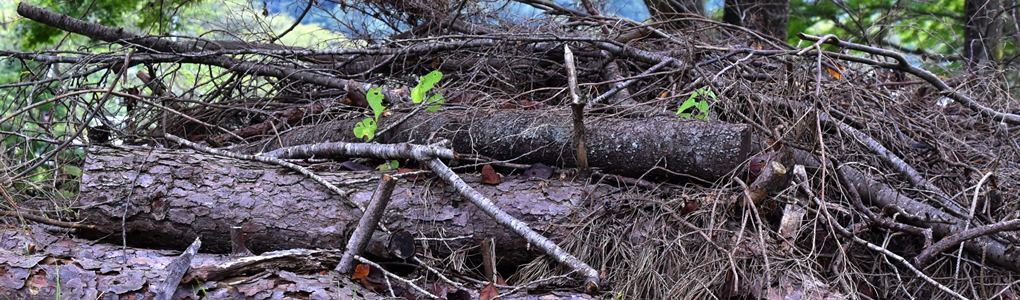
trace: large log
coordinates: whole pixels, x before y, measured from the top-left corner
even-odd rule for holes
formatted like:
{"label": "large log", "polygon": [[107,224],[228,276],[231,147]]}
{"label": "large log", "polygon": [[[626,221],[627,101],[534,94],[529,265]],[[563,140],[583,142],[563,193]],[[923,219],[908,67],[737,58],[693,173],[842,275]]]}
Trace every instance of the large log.
{"label": "large log", "polygon": [[[710,181],[725,177],[746,160],[751,152],[751,131],[749,125],[658,116],[645,119],[624,119],[604,117],[590,117],[584,121],[589,165],[609,173],[633,177],[665,178],[670,174],[663,171],[648,172],[658,165],[674,172]],[[575,168],[575,156],[572,144],[573,127],[569,110],[524,111],[520,110],[466,111],[449,110],[435,113],[420,112],[378,139],[386,143],[424,143],[431,138],[445,138],[452,141],[454,150],[461,153],[475,153],[501,160],[515,159],[519,163],[542,163]],[[282,134],[280,139],[267,139],[258,143],[237,147],[237,151],[247,153],[267,152],[279,148],[281,142],[286,146],[327,142],[358,142],[352,131],[359,120],[340,120],[302,127]],[[380,131],[404,115],[395,114],[380,121]]]}
{"label": "large log", "polygon": [[[203,154],[188,150],[162,150],[142,148],[115,148],[89,147],[81,185],[80,214],[82,221],[97,226],[97,231],[81,231],[82,236],[120,241],[121,231],[126,232],[130,245],[183,250],[197,235],[202,237],[204,252],[225,253],[231,250],[229,235],[231,226],[242,226],[250,237],[246,246],[255,253],[292,248],[343,248],[361,216],[361,212],[317,183],[291,171],[276,166]],[[438,242],[424,242],[438,256],[478,245],[483,238],[493,237],[504,263],[512,264],[525,262],[536,256],[523,239],[499,226],[485,214],[438,181],[410,182],[400,179],[382,222],[386,227],[415,233],[416,237],[449,238]],[[560,180],[538,181],[504,180],[500,185],[481,185],[478,176],[464,175],[465,180],[507,212],[557,242],[570,234],[556,224],[570,224],[576,206],[613,201],[619,195],[606,186],[592,186]],[[378,172],[350,172],[346,173],[319,173],[329,181],[351,191],[350,200],[367,205],[379,176]]]}

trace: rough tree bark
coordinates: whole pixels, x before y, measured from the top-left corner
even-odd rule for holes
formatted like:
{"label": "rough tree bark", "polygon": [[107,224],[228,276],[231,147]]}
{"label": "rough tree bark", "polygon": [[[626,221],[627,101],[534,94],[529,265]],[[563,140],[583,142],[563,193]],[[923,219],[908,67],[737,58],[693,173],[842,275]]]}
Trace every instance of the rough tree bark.
{"label": "rough tree bark", "polygon": [[[99,148],[89,148],[81,186],[81,221],[98,226],[98,231],[82,231],[81,236],[89,238],[105,238],[119,243],[122,225],[131,246],[183,249],[197,236],[202,236],[203,252],[226,253],[231,250],[229,236],[231,226],[243,226],[249,239],[246,246],[255,253],[292,248],[343,248],[361,216],[359,209],[350,207],[338,196],[302,176],[275,166],[196,153],[189,150],[174,150]],[[418,237],[449,238],[439,243],[425,242],[438,256],[479,245],[482,239],[492,237],[500,251],[501,263],[520,264],[540,254],[529,249],[525,240],[499,226],[490,218],[440,182],[423,181],[411,182],[402,179],[397,186],[382,222],[389,228],[414,232]],[[496,186],[478,184],[473,186],[506,211],[555,241],[560,241],[571,234],[555,225],[572,223],[572,210],[578,206],[597,205],[620,197],[607,186],[592,186],[556,180],[542,181],[505,180]],[[374,172],[349,172],[345,173],[320,173],[328,180],[353,191],[350,200],[367,204],[373,192],[378,175]],[[480,183],[478,176],[463,176],[468,183]]]}
{"label": "rough tree bark", "polygon": [[676,29],[682,28],[690,25],[690,22],[682,22],[676,21],[670,22],[670,20],[680,18],[679,14],[687,13],[685,14],[705,15],[705,0],[643,0],[653,19],[657,22],[664,22],[668,27]]}
{"label": "rough tree bark", "polygon": [[725,0],[723,20],[728,23],[753,29],[783,41],[787,39],[787,31],[789,16],[789,0]]}
{"label": "rough tree bark", "polygon": [[[752,150],[750,126],[713,121],[698,121],[666,116],[643,119],[618,119],[590,116],[585,120],[586,144],[590,166],[611,174],[659,179],[667,177],[667,171],[649,171],[658,166],[679,173],[709,181],[725,177],[747,159]],[[515,159],[516,163],[543,163],[571,167],[575,167],[575,154],[571,145],[573,128],[569,110],[541,111],[501,110],[460,112],[451,110],[437,113],[419,113],[377,139],[384,143],[426,143],[431,138],[446,138],[452,142],[454,150],[460,153],[475,153],[501,160]],[[269,152],[280,147],[330,141],[359,142],[351,130],[359,120],[339,120],[300,128],[282,134],[279,140],[273,139],[239,147],[234,150],[245,153]],[[380,121],[379,128],[385,128],[403,115],[395,114]]]}
{"label": "rough tree bark", "polygon": [[1002,0],[965,0],[964,50],[964,56],[972,67],[982,62],[993,63],[998,61],[1000,55],[1001,48],[999,40],[1002,36],[1002,24],[1000,16],[1004,8]]}

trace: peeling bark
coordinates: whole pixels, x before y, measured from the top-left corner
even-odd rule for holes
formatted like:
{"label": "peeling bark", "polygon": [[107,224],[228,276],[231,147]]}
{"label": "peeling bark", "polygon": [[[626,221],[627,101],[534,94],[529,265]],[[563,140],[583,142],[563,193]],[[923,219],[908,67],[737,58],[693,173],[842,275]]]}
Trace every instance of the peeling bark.
{"label": "peeling bark", "polygon": [[[244,161],[181,150],[127,149],[94,147],[89,149],[81,185],[80,216],[85,223],[95,225],[100,230],[80,232],[83,237],[120,241],[122,215],[126,217],[124,229],[132,246],[183,249],[197,236],[202,236],[204,252],[227,253],[231,250],[230,229],[233,225],[249,228],[247,245],[254,253],[293,248],[343,248],[361,216],[361,211],[350,208],[325,188],[288,170],[261,163]],[[409,182],[400,178],[382,222],[389,228],[416,233],[416,237],[451,238],[440,243],[424,242],[434,253],[440,255],[479,245],[483,238],[493,237],[503,264],[525,263],[540,253],[529,248],[526,242],[515,234],[505,230],[475,206],[468,203],[442,182]],[[607,186],[587,186],[570,182],[506,180],[497,186],[481,185],[478,176],[461,175],[477,190],[494,201],[498,207],[555,241],[560,241],[571,233],[550,226],[570,223],[574,207],[612,201],[617,197]],[[374,190],[378,175],[374,172],[351,172],[347,173],[319,173],[328,180],[353,191],[351,201],[367,204]]]}

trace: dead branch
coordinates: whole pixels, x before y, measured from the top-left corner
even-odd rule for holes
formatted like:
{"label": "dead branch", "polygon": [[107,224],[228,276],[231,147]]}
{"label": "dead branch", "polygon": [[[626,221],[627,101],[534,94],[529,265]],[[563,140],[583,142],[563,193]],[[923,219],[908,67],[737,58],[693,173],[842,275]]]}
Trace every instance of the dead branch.
{"label": "dead branch", "polygon": [[498,223],[525,238],[529,243],[533,243],[547,254],[556,260],[569,266],[575,271],[585,277],[585,289],[588,293],[593,294],[599,291],[599,283],[598,272],[586,263],[573,256],[548,239],[534,231],[526,224],[511,216],[498,207],[488,198],[469,186],[438,159],[426,161],[430,167],[438,176],[451,185],[461,194],[465,196],[492,218]]}
{"label": "dead branch", "polygon": [[[114,28],[75,19],[65,15],[59,14],[25,3],[20,3],[17,10],[20,15],[38,22],[49,25],[68,32],[84,35],[96,39],[136,47],[152,52],[179,53],[200,52],[195,56],[185,56],[184,62],[207,64],[217,66],[237,72],[249,74],[256,74],[278,78],[287,78],[321,85],[327,87],[346,89],[350,88],[351,97],[363,96],[372,86],[368,84],[342,79],[280,66],[259,64],[222,56],[211,56],[199,55],[205,48],[215,43],[198,43],[191,45],[157,37],[143,37],[125,31],[121,28]],[[385,96],[392,102],[398,102],[399,96],[384,91]]]}
{"label": "dead branch", "polygon": [[1015,219],[987,225],[962,231],[944,238],[930,247],[924,249],[922,253],[914,257],[913,262],[920,267],[926,267],[937,255],[950,249],[963,242],[971,240],[977,237],[989,235],[1007,231],[1016,231],[1020,230],[1020,220]]}
{"label": "dead branch", "polygon": [[[550,240],[534,231],[527,224],[508,214],[498,207],[489,199],[468,185],[438,158],[452,156],[448,149],[434,145],[426,146],[403,144],[389,144],[385,145],[371,144],[360,144],[330,143],[281,149],[279,153],[292,157],[318,157],[369,156],[390,159],[397,158],[414,159],[427,164],[432,172],[445,181],[499,224],[521,236],[530,244],[534,244],[548,255],[569,266],[576,271],[586,277],[586,289],[591,293],[598,292],[598,272],[562,249]],[[404,151],[404,156],[394,155],[397,149]],[[354,149],[362,151],[355,153]],[[442,153],[447,155],[436,155]]]}
{"label": "dead branch", "polygon": [[[863,173],[844,165],[836,169],[846,175],[846,180],[851,184],[850,188],[855,189],[863,199],[878,207],[884,208],[888,206],[900,208],[913,215],[924,216],[929,220],[927,224],[936,236],[946,237],[954,234],[963,231],[967,221],[926,204],[910,198],[885,184],[872,179]],[[991,262],[1008,269],[1015,271],[1020,271],[1020,257],[1011,253],[1020,253],[1020,249],[1015,245],[1003,243],[997,240],[987,237],[975,237],[972,243],[965,244],[965,249],[973,254],[985,257]],[[795,150],[794,155],[796,163],[809,167],[820,167],[821,165],[815,157],[803,151]]]}
{"label": "dead branch", "polygon": [[965,94],[951,88],[934,74],[928,71],[916,67],[909,63],[902,54],[889,50],[872,47],[849,42],[843,41],[833,36],[829,36],[823,41],[817,36],[800,33],[797,35],[803,39],[813,41],[819,41],[845,48],[888,57],[894,59],[897,63],[891,63],[871,61],[871,65],[907,72],[923,79],[954,100],[959,102],[983,116],[991,118],[992,120],[1005,122],[1016,125],[1020,123],[1020,115],[996,111],[975,101]]}
{"label": "dead branch", "polygon": [[899,262],[915,273],[919,277],[943,291],[960,299],[968,299],[955,291],[936,281],[929,276],[918,269],[903,257],[894,253],[883,247],[876,245],[861,238],[856,235],[851,231],[844,227],[829,213],[821,199],[814,196],[807,182],[807,176],[803,165],[796,165],[794,172],[794,177],[800,187],[810,198],[820,209],[824,213],[829,225],[835,229],[841,234],[866,247],[872,250],[880,252],[889,257]]}
{"label": "dead branch", "polygon": [[340,261],[335,270],[343,274],[349,273],[354,267],[353,262],[354,256],[359,256],[372,237],[372,233],[377,229],[377,225],[382,216],[383,212],[388,204],[394,188],[396,184],[396,179],[387,175],[382,175],[378,186],[358,225],[348,241]]}

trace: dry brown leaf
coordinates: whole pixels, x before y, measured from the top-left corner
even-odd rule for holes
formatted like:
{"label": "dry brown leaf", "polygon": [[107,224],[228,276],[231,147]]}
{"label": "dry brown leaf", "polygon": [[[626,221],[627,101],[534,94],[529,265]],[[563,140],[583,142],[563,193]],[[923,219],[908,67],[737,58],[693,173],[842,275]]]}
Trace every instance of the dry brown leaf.
{"label": "dry brown leaf", "polygon": [[685,205],[681,210],[680,212],[680,216],[683,216],[695,211],[699,209],[700,205],[697,201],[692,199],[687,203]]}
{"label": "dry brown leaf", "polygon": [[841,77],[840,73],[835,70],[831,68],[826,68],[829,74],[837,80],[840,80],[841,78]]}
{"label": "dry brown leaf", "polygon": [[370,270],[370,267],[366,265],[360,264],[358,264],[351,278],[354,279],[360,279],[365,277],[369,274]]}
{"label": "dry brown leaf", "polygon": [[482,300],[490,300],[494,298],[500,294],[493,283],[490,283],[484,287],[479,293],[479,299]]}
{"label": "dry brown leaf", "polygon": [[491,165],[487,164],[483,166],[481,174],[482,180],[483,183],[488,184],[495,185],[500,183],[500,178],[499,174],[495,172]]}

